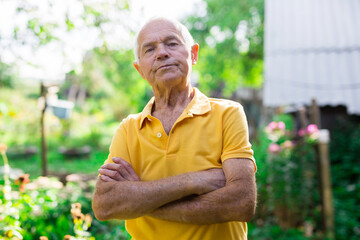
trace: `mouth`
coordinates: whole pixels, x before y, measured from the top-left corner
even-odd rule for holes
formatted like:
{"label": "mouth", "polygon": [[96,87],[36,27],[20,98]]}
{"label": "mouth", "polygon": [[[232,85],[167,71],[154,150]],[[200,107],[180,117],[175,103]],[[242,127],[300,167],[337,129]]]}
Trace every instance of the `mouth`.
{"label": "mouth", "polygon": [[163,65],[157,68],[156,71],[162,69],[164,69],[170,67],[177,66],[174,64],[166,64],[164,65]]}

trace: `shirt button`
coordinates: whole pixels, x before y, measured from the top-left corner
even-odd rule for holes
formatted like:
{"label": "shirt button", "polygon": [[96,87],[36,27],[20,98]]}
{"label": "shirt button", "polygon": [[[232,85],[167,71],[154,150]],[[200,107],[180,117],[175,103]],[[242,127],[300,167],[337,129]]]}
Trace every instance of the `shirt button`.
{"label": "shirt button", "polygon": [[158,139],[159,138],[163,135],[159,132],[157,134]]}

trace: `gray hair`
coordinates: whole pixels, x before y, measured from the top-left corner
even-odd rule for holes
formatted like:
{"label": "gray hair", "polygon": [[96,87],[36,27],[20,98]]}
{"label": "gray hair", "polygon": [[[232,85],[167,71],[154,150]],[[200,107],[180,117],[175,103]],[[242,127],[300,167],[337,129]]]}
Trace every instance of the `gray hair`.
{"label": "gray hair", "polygon": [[154,21],[161,20],[167,21],[173,23],[177,30],[178,29],[179,30],[181,34],[184,39],[186,47],[189,49],[195,44],[195,42],[192,36],[187,28],[183,24],[176,20],[163,17],[153,17],[146,21],[138,32],[135,37],[134,49],[135,62],[138,63],[139,57],[139,51],[138,38],[140,33],[144,28],[146,26],[150,23]]}

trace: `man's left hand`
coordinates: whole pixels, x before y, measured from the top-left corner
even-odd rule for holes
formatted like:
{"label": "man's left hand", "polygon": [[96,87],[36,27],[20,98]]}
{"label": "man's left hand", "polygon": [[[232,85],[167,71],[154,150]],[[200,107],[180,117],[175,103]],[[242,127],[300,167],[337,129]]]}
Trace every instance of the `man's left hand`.
{"label": "man's left hand", "polygon": [[117,181],[140,181],[139,177],[135,172],[133,168],[128,162],[121,158],[116,157],[112,158],[112,159],[114,163],[109,163],[102,165],[100,169],[97,171],[101,174],[100,179],[106,182]]}

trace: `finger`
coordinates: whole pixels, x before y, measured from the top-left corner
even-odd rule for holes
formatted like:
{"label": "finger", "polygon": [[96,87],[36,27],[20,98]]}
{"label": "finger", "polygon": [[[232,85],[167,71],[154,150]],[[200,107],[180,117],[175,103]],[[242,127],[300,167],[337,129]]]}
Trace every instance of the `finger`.
{"label": "finger", "polygon": [[127,179],[131,181],[139,181],[140,179],[136,173],[135,172],[133,168],[130,163],[121,158],[115,157],[113,159],[114,162],[119,164],[123,168],[126,173],[124,171],[124,174],[126,174]]}
{"label": "finger", "polygon": [[102,168],[104,169],[113,170],[111,171],[115,171],[124,179],[120,179],[121,181],[128,180],[126,181],[131,181],[135,180],[133,178],[126,169],[122,161],[119,161],[115,160],[115,163],[111,163],[103,165]]}
{"label": "finger", "polygon": [[114,156],[113,161],[122,165],[129,175],[130,180],[135,181],[139,181],[140,179],[139,177],[134,170],[131,164],[124,160],[125,159],[115,157]]}
{"label": "finger", "polygon": [[109,164],[105,164],[101,166],[101,169],[106,169],[116,171],[118,170],[119,164],[115,163],[107,163]]}
{"label": "finger", "polygon": [[126,169],[130,175],[133,179],[135,181],[140,181],[140,179],[138,175],[136,173],[133,168],[130,164],[126,162],[125,166],[126,168]]}
{"label": "finger", "polygon": [[122,162],[118,162],[120,163],[112,163],[104,164],[101,168],[101,169],[105,169],[118,172],[118,174],[122,176],[123,179],[120,180],[127,180],[131,181],[134,180],[132,176],[130,174],[126,169]]}
{"label": "finger", "polygon": [[101,174],[111,178],[117,181],[122,181],[127,180],[117,171],[106,169],[100,169],[97,171]]}
{"label": "finger", "polygon": [[126,161],[122,159],[121,160],[122,164],[133,179],[134,180],[140,180],[140,179],[134,170],[131,164]]}
{"label": "finger", "polygon": [[102,181],[109,182],[115,181],[115,180],[105,175],[101,175],[100,178]]}
{"label": "finger", "polygon": [[[131,175],[127,170],[125,164],[124,166],[125,161],[118,161],[116,164],[116,169],[123,177],[129,181],[133,181],[133,177]],[[116,159],[115,161],[117,161]]]}

